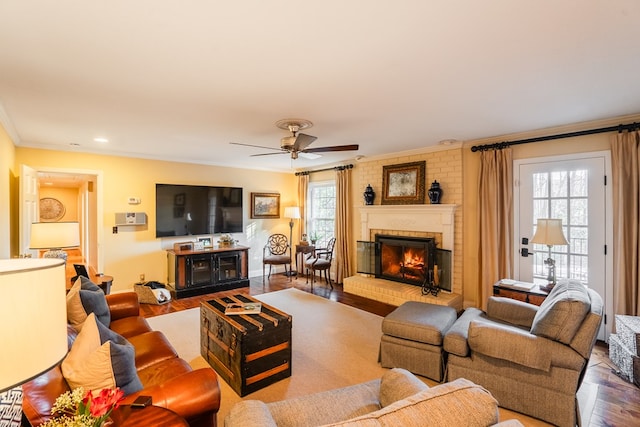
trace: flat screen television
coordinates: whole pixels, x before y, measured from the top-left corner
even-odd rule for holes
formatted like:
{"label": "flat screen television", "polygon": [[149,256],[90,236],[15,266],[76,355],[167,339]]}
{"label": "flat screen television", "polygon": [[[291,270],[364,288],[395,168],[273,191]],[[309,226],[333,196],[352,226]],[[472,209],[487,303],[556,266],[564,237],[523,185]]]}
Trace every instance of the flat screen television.
{"label": "flat screen television", "polygon": [[163,184],[156,184],[156,237],[178,236],[243,232],[243,189],[238,187]]}

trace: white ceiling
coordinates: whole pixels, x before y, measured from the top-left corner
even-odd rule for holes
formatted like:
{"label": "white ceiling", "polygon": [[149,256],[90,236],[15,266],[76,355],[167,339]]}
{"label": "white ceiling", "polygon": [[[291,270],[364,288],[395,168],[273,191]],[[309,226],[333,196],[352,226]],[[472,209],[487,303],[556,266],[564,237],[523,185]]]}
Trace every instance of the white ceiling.
{"label": "white ceiling", "polygon": [[[190,0],[81,1],[3,0],[0,4],[0,120],[18,145],[199,163],[279,170],[318,167],[359,156],[373,156],[434,145],[445,139],[466,140],[640,113],[640,2],[636,0],[573,0],[555,1],[471,0],[329,1],[255,0],[233,1]],[[273,125],[278,120],[291,117],[311,120],[315,126],[304,132],[319,137],[310,148],[359,143],[359,152],[326,153],[317,160],[292,160],[285,154],[262,157],[249,157],[269,150],[229,145],[230,141],[278,148],[280,138],[288,134]],[[109,143],[95,143],[94,137],[107,137]]]}

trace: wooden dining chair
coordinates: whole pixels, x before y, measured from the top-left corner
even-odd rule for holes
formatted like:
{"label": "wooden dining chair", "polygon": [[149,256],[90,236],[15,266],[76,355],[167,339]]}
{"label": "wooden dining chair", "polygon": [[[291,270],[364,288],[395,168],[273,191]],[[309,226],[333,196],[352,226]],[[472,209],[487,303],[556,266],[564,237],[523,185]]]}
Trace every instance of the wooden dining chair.
{"label": "wooden dining chair", "polygon": [[307,284],[309,279],[309,270],[311,270],[311,289],[315,281],[315,275],[316,271],[320,272],[320,277],[322,277],[323,271],[326,283],[333,289],[330,276],[330,272],[336,240],[335,238],[331,238],[328,242],[326,248],[319,248],[305,260],[305,267],[307,275]]}
{"label": "wooden dining chair", "polygon": [[[291,253],[289,250],[289,245],[287,237],[283,234],[274,234],[269,237],[267,242],[263,248],[263,281],[265,274],[265,269],[268,264],[269,268],[269,273],[267,277],[269,278],[271,274],[271,268],[275,265],[284,265],[285,269],[285,273],[289,278],[290,281],[292,276],[291,271],[291,266],[292,262],[291,257]],[[287,264],[289,268],[287,271]]]}

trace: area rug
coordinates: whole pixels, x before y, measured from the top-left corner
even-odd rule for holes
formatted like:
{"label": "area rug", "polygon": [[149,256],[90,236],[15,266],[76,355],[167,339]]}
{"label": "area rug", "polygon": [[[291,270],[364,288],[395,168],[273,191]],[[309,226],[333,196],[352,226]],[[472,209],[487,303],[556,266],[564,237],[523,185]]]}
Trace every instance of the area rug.
{"label": "area rug", "polygon": [[[381,330],[382,317],[293,288],[255,296],[260,300],[292,315],[292,376],[241,398],[231,388],[223,379],[219,377],[222,399],[217,424],[223,426],[224,418],[234,404],[244,399],[254,399],[271,402],[354,384],[381,377],[385,370],[377,362]],[[165,334],[180,356],[191,364],[193,368],[210,367],[200,355],[200,309],[196,308],[147,319],[151,326]],[[579,396],[583,425],[588,425],[597,392],[597,385],[583,384]],[[501,419],[517,418],[526,426],[543,426],[548,424],[511,411],[500,409]],[[426,383],[433,386],[435,382],[422,378]]]}
{"label": "area rug", "polygon": [[[243,399],[256,399],[268,402],[281,400],[358,383],[381,377],[385,370],[377,363],[382,317],[292,288],[255,296],[260,300],[292,315],[292,376],[241,398],[219,377],[222,400],[217,422],[222,426],[224,418],[233,405]],[[188,361],[194,368],[209,366],[200,355],[200,309],[196,308],[147,319],[152,327],[163,332],[181,357]]]}

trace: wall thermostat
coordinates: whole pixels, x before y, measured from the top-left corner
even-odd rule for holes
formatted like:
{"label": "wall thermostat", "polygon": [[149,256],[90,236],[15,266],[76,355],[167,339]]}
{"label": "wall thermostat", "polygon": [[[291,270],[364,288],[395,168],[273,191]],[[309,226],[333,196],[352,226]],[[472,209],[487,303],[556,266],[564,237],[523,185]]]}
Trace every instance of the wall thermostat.
{"label": "wall thermostat", "polygon": [[131,204],[136,204],[136,205],[141,203],[141,199],[137,197],[129,197],[128,199],[128,203]]}

